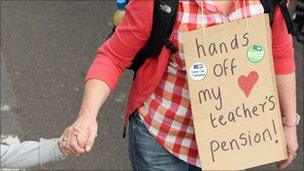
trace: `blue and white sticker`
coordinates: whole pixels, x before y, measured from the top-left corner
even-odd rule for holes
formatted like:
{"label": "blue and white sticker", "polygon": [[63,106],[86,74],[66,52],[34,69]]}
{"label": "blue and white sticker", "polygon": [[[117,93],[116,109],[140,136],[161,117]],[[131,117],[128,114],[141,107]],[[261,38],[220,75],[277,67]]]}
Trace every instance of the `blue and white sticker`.
{"label": "blue and white sticker", "polygon": [[205,64],[201,63],[194,63],[189,70],[189,75],[192,80],[196,81],[200,81],[204,79],[206,77],[207,73],[207,68]]}

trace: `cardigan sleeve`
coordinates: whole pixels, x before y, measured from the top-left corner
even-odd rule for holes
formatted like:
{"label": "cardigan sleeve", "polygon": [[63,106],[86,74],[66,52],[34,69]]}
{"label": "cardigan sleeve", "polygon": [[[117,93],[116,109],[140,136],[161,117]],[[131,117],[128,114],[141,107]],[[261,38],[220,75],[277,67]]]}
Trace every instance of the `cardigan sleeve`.
{"label": "cardigan sleeve", "polygon": [[33,141],[27,141],[20,144],[12,145],[6,146],[8,145],[2,145],[1,143],[1,150],[0,152],[1,156],[0,160],[1,164],[1,168],[26,168],[35,166],[47,163],[48,162],[55,161],[59,161],[65,159],[65,156],[61,152],[58,145],[58,140],[57,138],[53,139],[45,139],[41,138],[39,142]]}
{"label": "cardigan sleeve", "polygon": [[97,79],[105,82],[110,88],[111,92],[113,91],[119,78],[127,67],[130,66],[135,55],[146,42],[148,40],[152,27],[153,11],[154,1],[131,0],[126,7],[124,17],[122,21],[111,38],[106,41],[100,48],[99,46],[95,59],[90,67],[85,80],[86,81],[90,79]]}
{"label": "cardigan sleeve", "polygon": [[284,18],[281,11],[279,7],[278,6],[275,10],[274,19],[272,29],[272,46],[274,61],[274,66],[276,74],[282,75],[283,74],[289,74],[295,71],[294,52],[292,36],[288,33],[287,27],[285,23]]}

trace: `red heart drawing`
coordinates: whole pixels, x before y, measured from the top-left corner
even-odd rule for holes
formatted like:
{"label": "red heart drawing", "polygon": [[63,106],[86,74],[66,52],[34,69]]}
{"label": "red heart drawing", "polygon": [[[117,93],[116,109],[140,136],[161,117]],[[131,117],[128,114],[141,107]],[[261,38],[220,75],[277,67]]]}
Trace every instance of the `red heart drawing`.
{"label": "red heart drawing", "polygon": [[255,71],[251,71],[247,77],[243,75],[241,75],[238,79],[238,84],[239,86],[247,97],[248,97],[252,89],[256,83],[259,77],[258,73]]}

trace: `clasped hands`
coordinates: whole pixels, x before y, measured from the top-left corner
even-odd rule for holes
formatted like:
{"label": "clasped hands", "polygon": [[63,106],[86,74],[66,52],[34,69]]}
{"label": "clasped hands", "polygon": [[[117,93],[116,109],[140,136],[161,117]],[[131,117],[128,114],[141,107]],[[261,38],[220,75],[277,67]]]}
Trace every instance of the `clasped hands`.
{"label": "clasped hands", "polygon": [[65,156],[77,156],[86,152],[89,152],[92,148],[94,144],[95,139],[97,136],[98,125],[96,119],[88,116],[83,115],[79,115],[78,119],[70,126],[67,128],[65,130],[61,136],[58,143],[61,151]]}

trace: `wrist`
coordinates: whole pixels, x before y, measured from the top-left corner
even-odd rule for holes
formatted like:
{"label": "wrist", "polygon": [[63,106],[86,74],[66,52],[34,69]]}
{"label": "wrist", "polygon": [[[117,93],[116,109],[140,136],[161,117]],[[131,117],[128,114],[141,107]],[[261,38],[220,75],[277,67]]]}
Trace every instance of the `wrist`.
{"label": "wrist", "polygon": [[80,111],[78,115],[80,117],[92,119],[97,119],[97,117],[98,113],[94,112],[84,112]]}

